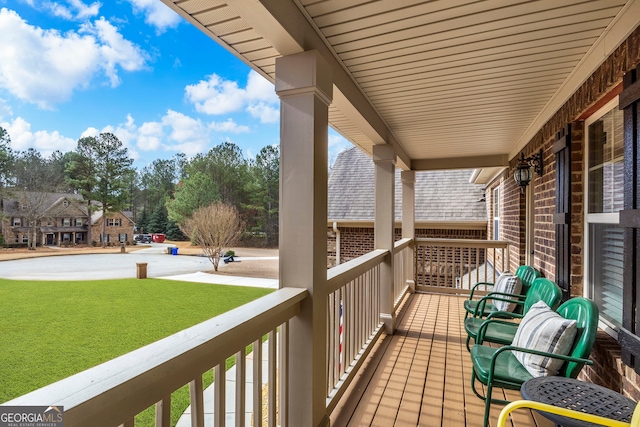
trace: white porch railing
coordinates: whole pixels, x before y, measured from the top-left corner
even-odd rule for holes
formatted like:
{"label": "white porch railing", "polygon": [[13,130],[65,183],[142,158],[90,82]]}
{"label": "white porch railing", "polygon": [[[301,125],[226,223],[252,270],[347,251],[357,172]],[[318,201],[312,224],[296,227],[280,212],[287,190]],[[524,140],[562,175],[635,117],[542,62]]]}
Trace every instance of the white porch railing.
{"label": "white porch railing", "polygon": [[382,332],[382,324],[380,320],[380,265],[390,254],[385,250],[376,250],[328,270],[327,361],[327,380],[328,388],[327,409],[331,412],[348,386],[363,361]]}
{"label": "white porch railing", "polygon": [[395,242],[393,253],[394,281],[393,297],[394,295],[394,309],[397,309],[403,298],[409,290],[407,280],[413,280],[412,255],[412,251],[413,239],[406,238]]}
{"label": "white porch railing", "polygon": [[415,243],[416,289],[428,291],[458,293],[468,289],[475,283],[482,281],[494,282],[500,272],[507,270],[509,265],[509,245],[507,241],[486,240],[417,238]]}
{"label": "white porch railing", "polygon": [[225,360],[236,354],[236,376],[235,423],[239,426],[246,426],[245,413],[245,349],[252,344],[254,353],[253,388],[253,411],[254,425],[261,424],[263,402],[261,352],[262,336],[269,335],[267,414],[268,426],[276,426],[276,385],[281,396],[288,396],[284,383],[276,381],[276,369],[281,376],[287,371],[286,358],[278,358],[276,351],[276,329],[284,343],[288,343],[286,323],[300,312],[300,302],[308,295],[304,289],[285,288],[161,340],[3,404],[8,405],[37,406],[49,403],[64,406],[66,427],[93,427],[134,426],[134,417],[146,409],[156,405],[156,426],[169,427],[171,393],[186,384],[190,384],[191,406],[191,426],[203,427],[205,415],[202,374],[214,368],[214,409],[214,426],[225,426]]}

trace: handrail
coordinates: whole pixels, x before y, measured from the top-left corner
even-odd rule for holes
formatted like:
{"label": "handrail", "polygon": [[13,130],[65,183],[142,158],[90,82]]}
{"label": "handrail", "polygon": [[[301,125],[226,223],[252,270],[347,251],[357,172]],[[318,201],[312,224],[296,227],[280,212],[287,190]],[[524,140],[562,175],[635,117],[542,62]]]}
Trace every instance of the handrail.
{"label": "handrail", "polygon": [[385,257],[389,255],[389,250],[375,250],[364,255],[341,264],[328,270],[327,275],[327,294],[334,292],[347,283],[353,280],[376,265],[380,264]]}
{"label": "handrail", "polygon": [[414,239],[410,238],[405,238],[395,242],[394,245],[393,253],[394,255],[397,253],[410,246]]}
{"label": "handrail", "polygon": [[65,426],[79,426],[110,427],[123,424],[133,416],[160,401],[171,393],[212,367],[224,362],[227,358],[300,313],[300,302],[308,296],[306,289],[284,288],[249,303],[156,342],[7,402],[3,405],[19,405],[23,406],[42,405],[44,401],[65,407]]}
{"label": "handrail", "polygon": [[473,239],[458,239],[436,238],[415,238],[416,244],[426,244],[435,246],[450,247],[462,247],[460,246],[471,248],[506,248],[510,245],[508,241],[491,240]]}

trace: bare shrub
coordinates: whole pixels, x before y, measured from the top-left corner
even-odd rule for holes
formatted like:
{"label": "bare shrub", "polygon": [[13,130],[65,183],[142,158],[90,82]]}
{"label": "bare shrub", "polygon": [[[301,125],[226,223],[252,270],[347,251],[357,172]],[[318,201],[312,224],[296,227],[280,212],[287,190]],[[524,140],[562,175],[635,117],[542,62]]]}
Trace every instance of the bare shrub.
{"label": "bare shrub", "polygon": [[244,230],[244,224],[240,219],[238,212],[233,206],[219,202],[215,202],[208,206],[197,209],[180,227],[183,233],[201,246],[205,255],[209,258],[214,267],[214,271],[218,271],[219,262],[225,251],[238,241]]}

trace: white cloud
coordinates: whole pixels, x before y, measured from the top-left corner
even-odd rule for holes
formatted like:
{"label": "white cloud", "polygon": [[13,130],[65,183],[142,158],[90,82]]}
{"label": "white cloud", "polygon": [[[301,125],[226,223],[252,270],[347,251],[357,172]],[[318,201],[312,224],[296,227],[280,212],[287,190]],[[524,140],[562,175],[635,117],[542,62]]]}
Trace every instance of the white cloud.
{"label": "white cloud", "polygon": [[247,112],[253,117],[259,119],[261,123],[277,123],[280,117],[280,113],[278,108],[273,107],[263,102],[258,102],[260,103],[250,104],[247,108]]}
{"label": "white cloud", "polygon": [[117,66],[127,71],[135,71],[143,69],[147,58],[137,45],[125,39],[112,24],[102,17],[92,24],[84,24],[81,29],[81,32],[89,34],[98,38],[102,43],[99,47],[101,65],[111,81],[112,86],[117,86],[120,82],[117,72]]}
{"label": "white cloud", "polygon": [[90,127],[81,133],[80,138],[90,137],[94,137],[98,135],[100,132],[99,130],[93,127]]}
{"label": "white cloud", "polygon": [[56,16],[69,20],[85,20],[94,17],[98,15],[101,7],[101,3],[95,2],[89,5],[86,4],[80,0],[67,0],[68,5],[63,4],[56,2],[45,1],[41,5],[44,9],[48,9],[50,11]]}
{"label": "white cloud", "polygon": [[254,71],[250,71],[248,78],[246,88],[240,88],[237,82],[225,79],[215,74],[210,75],[207,80],[203,80],[193,85],[186,86],[185,91],[187,100],[194,104],[196,111],[211,115],[226,114],[245,110],[253,117],[257,118],[263,123],[273,123],[279,120],[279,100],[271,83]]}
{"label": "white cloud", "polygon": [[247,126],[237,124],[230,118],[223,122],[212,122],[209,124],[209,128],[217,132],[243,133],[249,132],[251,129]]}
{"label": "white cloud", "polygon": [[164,32],[169,28],[174,28],[178,26],[181,21],[180,16],[159,0],[129,0],[132,5],[135,12],[144,14],[146,23],[156,28],[157,35]]}
{"label": "white cloud", "polygon": [[104,72],[113,87],[120,83],[118,70],[135,71],[144,69],[148,55],[138,47],[123,37],[114,26],[103,18],[91,23],[84,23],[78,33],[71,31],[63,34],[56,30],[48,30],[30,25],[15,12],[4,8],[0,12],[0,43],[3,47],[0,51],[0,86],[18,98],[37,105],[42,108],[51,109],[55,104],[68,100],[75,89],[88,87],[93,78]]}
{"label": "white cloud", "polygon": [[[139,158],[138,150],[145,152],[161,150],[166,151],[180,151],[189,156],[205,151],[210,142],[212,130],[211,124],[206,124],[199,120],[173,110],[168,110],[164,116],[158,121],[148,121],[139,126],[136,125],[132,116],[128,114],[126,122],[115,126],[106,126],[100,132],[112,132],[119,138],[128,149],[134,159]],[[88,134],[96,131],[93,127],[84,132]]]}
{"label": "white cloud", "polygon": [[246,92],[238,87],[237,82],[226,80],[213,73],[206,81],[201,81],[195,85],[188,85],[185,89],[187,99],[195,105],[196,111],[207,114],[214,115],[224,114],[239,111],[243,108]]}
{"label": "white cloud", "polygon": [[272,104],[278,104],[279,99],[275,92],[274,85],[255,71],[251,71],[248,76],[248,79],[246,89],[248,99],[252,101],[263,101]]}
{"label": "white cloud", "polygon": [[13,112],[11,107],[8,102],[4,99],[0,98],[0,121],[4,120],[8,120],[9,117],[13,116]]}
{"label": "white cloud", "polygon": [[76,147],[76,140],[61,135],[57,130],[52,132],[39,130],[41,131],[32,132],[30,123],[25,120],[20,116],[9,122],[0,123],[0,126],[6,129],[11,138],[11,144],[13,149],[23,151],[29,148],[34,148],[41,152],[44,156],[50,155],[53,151],[58,150],[65,152],[72,150]]}

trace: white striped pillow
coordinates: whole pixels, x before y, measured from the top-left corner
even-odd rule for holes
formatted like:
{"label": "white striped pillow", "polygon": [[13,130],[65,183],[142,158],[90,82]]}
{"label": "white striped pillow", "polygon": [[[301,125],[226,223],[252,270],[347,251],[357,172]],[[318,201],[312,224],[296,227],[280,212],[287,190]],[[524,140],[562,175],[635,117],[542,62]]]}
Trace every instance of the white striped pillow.
{"label": "white striped pillow", "polygon": [[[532,306],[524,317],[511,344],[515,346],[557,354],[567,355],[571,349],[577,332],[576,321],[566,319],[551,310],[542,300]],[[564,362],[558,359],[516,351],[514,355],[532,376],[536,377],[557,375]]]}
{"label": "white striped pillow", "polygon": [[[519,277],[516,276],[509,272],[504,272],[499,277],[493,289],[493,292],[498,292],[512,294],[520,294],[522,287],[522,283]],[[493,304],[496,310],[501,311],[507,311],[511,312],[515,310],[517,304],[506,301],[494,300]]]}

